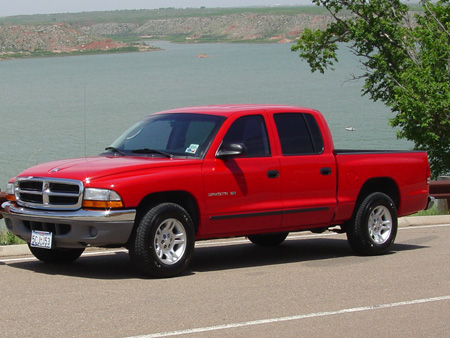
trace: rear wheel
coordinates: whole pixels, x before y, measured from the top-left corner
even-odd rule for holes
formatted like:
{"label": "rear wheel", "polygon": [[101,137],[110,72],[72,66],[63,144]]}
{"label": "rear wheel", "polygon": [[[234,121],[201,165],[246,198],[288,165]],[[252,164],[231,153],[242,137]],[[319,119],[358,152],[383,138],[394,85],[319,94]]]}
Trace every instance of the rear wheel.
{"label": "rear wheel", "polygon": [[76,249],[63,249],[65,248],[48,249],[32,247],[28,244],[30,250],[35,257],[40,260],[47,263],[69,263],[74,261],[79,258],[84,251],[84,248]]}
{"label": "rear wheel", "polygon": [[189,214],[181,206],[171,203],[163,203],[149,210],[140,221],[137,227],[135,236],[130,248],[130,258],[139,270],[146,275],[157,277],[172,277],[181,273],[189,264],[192,259],[195,241],[195,234],[193,222]]}
{"label": "rear wheel", "polygon": [[356,253],[363,255],[376,255],[386,253],[392,245],[395,239],[398,227],[397,212],[395,205],[390,197],[382,193],[373,193],[365,198],[359,207],[354,220],[347,227],[347,237],[351,246]]}
{"label": "rear wheel", "polygon": [[278,233],[258,234],[246,236],[253,243],[262,246],[275,246],[279,245],[285,240],[289,233],[287,232],[282,232]]}

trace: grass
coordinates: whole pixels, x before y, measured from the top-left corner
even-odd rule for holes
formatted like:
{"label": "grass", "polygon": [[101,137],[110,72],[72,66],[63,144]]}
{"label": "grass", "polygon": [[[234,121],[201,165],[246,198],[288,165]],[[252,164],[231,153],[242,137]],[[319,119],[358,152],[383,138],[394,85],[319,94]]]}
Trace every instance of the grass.
{"label": "grass", "polygon": [[21,244],[26,244],[26,242],[22,240],[10,232],[0,231],[0,245],[4,245]]}
{"label": "grass", "polygon": [[435,204],[431,209],[427,210],[422,210],[417,213],[410,216],[432,216],[447,215],[439,211],[437,207],[436,202],[435,203]]}

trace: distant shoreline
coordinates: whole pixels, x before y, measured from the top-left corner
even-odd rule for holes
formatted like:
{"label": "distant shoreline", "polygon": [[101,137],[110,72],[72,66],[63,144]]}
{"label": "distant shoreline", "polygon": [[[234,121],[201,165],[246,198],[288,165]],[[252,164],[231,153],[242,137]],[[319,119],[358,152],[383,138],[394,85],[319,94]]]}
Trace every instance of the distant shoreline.
{"label": "distant shoreline", "polygon": [[[132,46],[108,49],[90,50],[56,51],[38,51],[30,52],[26,51],[14,52],[0,52],[0,62],[4,61],[20,59],[58,57],[92,55],[117,54],[124,53],[154,52],[155,51],[164,51],[164,49],[159,47],[143,44],[140,44]],[[180,44],[204,44],[217,43],[240,44],[267,44],[294,43],[294,41],[288,40],[281,41],[259,40],[218,40],[216,41],[208,39],[204,39],[180,41],[180,39],[172,39],[168,37],[165,39],[146,39],[146,41],[163,41]]]}
{"label": "distant shoreline", "polygon": [[129,53],[144,52],[163,51],[164,49],[158,47],[150,46],[149,44],[148,48],[142,48],[133,46],[125,47],[103,50],[89,50],[63,51],[54,52],[52,51],[46,51],[24,52],[8,52],[0,53],[0,61],[4,61],[22,59],[39,58],[56,57],[79,56],[88,55],[111,54]]}

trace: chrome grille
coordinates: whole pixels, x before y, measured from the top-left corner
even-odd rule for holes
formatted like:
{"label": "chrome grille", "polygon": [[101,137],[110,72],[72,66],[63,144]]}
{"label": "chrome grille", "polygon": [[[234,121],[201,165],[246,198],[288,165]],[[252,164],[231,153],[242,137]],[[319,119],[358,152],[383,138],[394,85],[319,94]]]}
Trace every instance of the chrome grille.
{"label": "chrome grille", "polygon": [[28,177],[26,178],[17,178],[15,185],[15,193],[18,204],[24,206],[33,208],[55,210],[73,210],[81,208],[83,191],[83,186],[82,182],[76,180],[35,177]]}

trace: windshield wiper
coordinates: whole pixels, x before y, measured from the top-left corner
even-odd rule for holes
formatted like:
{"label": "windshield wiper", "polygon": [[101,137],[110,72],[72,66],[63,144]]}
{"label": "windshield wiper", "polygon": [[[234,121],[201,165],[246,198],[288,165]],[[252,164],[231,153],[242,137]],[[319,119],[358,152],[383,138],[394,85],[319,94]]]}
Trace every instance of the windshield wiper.
{"label": "windshield wiper", "polygon": [[118,153],[123,156],[126,156],[126,154],[121,150],[115,147],[109,146],[110,147],[106,147],[105,150],[111,150]]}
{"label": "windshield wiper", "polygon": [[156,149],[142,148],[143,149],[138,149],[131,151],[132,153],[145,154],[159,154],[165,156],[169,158],[173,158],[173,154],[168,153],[163,151],[157,150]]}

